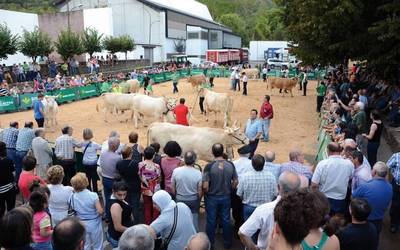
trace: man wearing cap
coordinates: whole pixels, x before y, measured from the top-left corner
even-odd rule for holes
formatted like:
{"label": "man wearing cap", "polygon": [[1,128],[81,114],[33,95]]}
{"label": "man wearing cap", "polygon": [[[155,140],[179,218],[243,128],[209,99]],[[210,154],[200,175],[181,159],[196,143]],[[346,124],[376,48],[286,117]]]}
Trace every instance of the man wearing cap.
{"label": "man wearing cap", "polygon": [[253,109],[252,111],[251,109],[250,117],[247,122],[245,127],[244,132],[246,136],[249,140],[249,144],[250,150],[249,158],[250,160],[253,156],[256,150],[258,145],[259,139],[262,133],[262,126],[260,122],[257,118],[258,113],[257,110]]}

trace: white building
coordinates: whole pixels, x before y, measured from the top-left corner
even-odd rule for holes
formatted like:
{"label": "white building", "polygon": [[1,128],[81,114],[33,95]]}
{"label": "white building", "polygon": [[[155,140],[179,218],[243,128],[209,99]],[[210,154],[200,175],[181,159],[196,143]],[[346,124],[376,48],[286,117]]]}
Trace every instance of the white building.
{"label": "white building", "polygon": [[[69,0],[60,0],[56,4],[60,12],[69,13],[71,17],[73,13],[83,11],[84,20],[82,25],[75,25],[81,27],[94,26],[106,35],[105,28],[115,36],[124,35],[128,35],[135,39],[136,46],[136,50],[128,55],[128,59],[148,59],[152,62],[158,62],[170,60],[171,55],[178,54],[187,54],[189,58],[194,58],[198,61],[205,60],[205,51],[209,49],[232,48],[241,48],[241,38],[233,33],[230,29],[214,21],[208,9],[205,5],[193,0]],[[110,9],[109,14],[100,14],[95,12],[96,8]],[[185,51],[177,51],[177,48],[183,43]],[[94,10],[89,19],[86,18],[88,10]],[[122,59],[124,55],[119,55]],[[101,22],[100,26],[97,22]],[[110,25],[113,27],[106,27]]]}

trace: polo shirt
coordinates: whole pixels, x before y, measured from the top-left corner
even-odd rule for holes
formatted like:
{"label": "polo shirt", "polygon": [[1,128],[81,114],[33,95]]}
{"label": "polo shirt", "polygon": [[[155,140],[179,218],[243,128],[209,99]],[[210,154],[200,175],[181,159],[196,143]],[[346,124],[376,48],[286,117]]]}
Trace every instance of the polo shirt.
{"label": "polo shirt", "polygon": [[258,133],[262,133],[262,127],[260,121],[257,119],[254,120],[248,119],[246,126],[245,134],[247,138],[251,140],[255,138],[257,134]]}
{"label": "polo shirt", "polygon": [[16,150],[19,151],[27,151],[32,148],[32,141],[35,137],[34,132],[34,130],[30,128],[23,128],[19,130],[18,137],[16,143]]}
{"label": "polo shirt", "polygon": [[121,160],[121,155],[115,152],[107,151],[103,153],[102,152],[99,159],[100,161],[100,166],[102,170],[102,176],[108,178],[113,179],[117,177],[118,173],[116,166],[118,161]]}
{"label": "polo shirt", "polygon": [[35,100],[33,105],[34,113],[34,118],[37,119],[43,119],[44,117],[42,113],[41,114],[40,110],[43,110],[43,103],[39,100]]}
{"label": "polo shirt", "polygon": [[353,193],[353,197],[362,198],[366,199],[371,207],[371,212],[367,220],[379,220],[383,219],[385,212],[389,205],[392,199],[393,193],[392,187],[389,182],[385,179],[381,178],[373,178],[373,179],[362,185]]}
{"label": "polo shirt", "polygon": [[243,224],[239,229],[240,233],[249,237],[251,237],[259,230],[260,230],[257,241],[257,245],[260,250],[264,250],[267,249],[268,243],[269,234],[272,230],[274,225],[274,210],[277,204],[281,200],[281,196],[278,196],[274,201],[267,203],[261,205],[257,207],[251,215]]}
{"label": "polo shirt", "polygon": [[272,119],[273,117],[273,109],[272,105],[268,102],[264,102],[262,105],[262,106],[260,110],[260,117],[264,119],[266,117],[270,116],[269,119]]}
{"label": "polo shirt", "polygon": [[174,110],[174,113],[176,117],[176,123],[182,125],[188,126],[187,113],[188,115],[189,111],[188,107],[183,104],[180,104],[176,106]]}
{"label": "polo shirt", "polygon": [[339,200],[344,200],[346,196],[348,184],[353,172],[354,166],[350,160],[342,158],[340,155],[331,155],[326,159],[319,162],[316,168],[312,178],[312,182],[319,185],[319,190],[328,198]]}

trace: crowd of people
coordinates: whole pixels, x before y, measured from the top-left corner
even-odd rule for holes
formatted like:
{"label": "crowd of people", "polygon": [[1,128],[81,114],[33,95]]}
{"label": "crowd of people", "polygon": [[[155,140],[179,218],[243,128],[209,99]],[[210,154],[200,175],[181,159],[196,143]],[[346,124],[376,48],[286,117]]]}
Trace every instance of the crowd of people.
{"label": "crowd of people", "polygon": [[[324,128],[334,141],[327,145],[328,158],[321,161],[314,167],[307,165],[300,149],[289,150],[287,163],[276,163],[274,152],[268,151],[263,155],[256,153],[259,140],[269,142],[269,127],[274,114],[269,95],[265,97],[260,109],[252,109],[244,130],[249,144],[238,148],[239,159],[229,159],[222,144],[216,143],[210,148],[215,160],[203,165],[199,163],[196,153],[192,151],[184,152],[177,141],[170,141],[164,145],[154,143],[146,147],[140,146],[137,132],[132,132],[125,138],[129,143],[122,144],[119,132],[112,131],[103,143],[95,143],[92,129],[87,128],[82,131],[82,140],[73,136],[74,130],[69,126],[64,127],[55,142],[53,151],[42,128],[33,129],[33,122],[26,122],[23,129],[15,122],[1,132],[0,144],[0,246],[6,249],[69,249],[104,249],[106,244],[122,250],[140,249],[199,250],[215,248],[217,232],[222,230],[223,246],[226,250],[232,247],[237,237],[247,249],[372,249],[378,249],[384,214],[390,208],[391,223],[390,232],[396,233],[400,225],[400,153],[396,153],[385,163],[376,159],[383,125],[373,99],[364,86],[357,85],[357,77],[347,84],[344,73],[340,69],[329,72],[326,80],[318,86],[317,108],[326,122]],[[199,217],[204,202],[206,220],[205,233],[200,232]],[[82,168],[77,170],[75,152],[78,148],[83,153]],[[390,172],[393,177],[392,183],[387,180]]]}

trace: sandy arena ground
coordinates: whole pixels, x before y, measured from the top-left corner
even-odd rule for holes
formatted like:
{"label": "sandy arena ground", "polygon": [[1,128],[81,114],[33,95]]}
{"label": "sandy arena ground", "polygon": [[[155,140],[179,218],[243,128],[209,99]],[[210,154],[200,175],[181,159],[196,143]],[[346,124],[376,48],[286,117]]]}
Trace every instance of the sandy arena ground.
{"label": "sandy arena ground", "polygon": [[[271,102],[274,108],[274,118],[271,125],[270,140],[267,144],[261,141],[256,152],[263,153],[267,150],[272,150],[276,152],[277,162],[288,161],[288,153],[290,149],[297,148],[303,151],[308,162],[312,163],[316,152],[316,140],[318,128],[318,117],[315,111],[316,103],[315,89],[316,81],[310,81],[308,85],[308,97],[303,97],[301,92],[295,89],[293,98],[289,96],[281,97],[275,88],[271,97]],[[127,123],[114,120],[109,114],[109,123],[104,123],[103,114],[96,111],[96,104],[102,105],[101,98],[93,98],[59,106],[58,125],[54,132],[47,132],[46,137],[53,142],[61,133],[61,128],[65,125],[71,125],[74,129],[74,138],[82,139],[82,130],[87,127],[91,128],[94,132],[94,141],[100,143],[106,139],[108,134],[112,130],[120,131],[122,143],[126,143],[129,132],[135,131],[132,121]],[[249,81],[248,86],[248,96],[243,96],[241,92],[234,92],[229,90],[229,80],[225,78],[215,78],[215,84],[214,91],[230,93],[234,98],[232,120],[244,126],[249,116],[250,110],[254,108],[259,110],[263,100],[263,96],[267,94],[265,82],[260,81]],[[167,82],[154,86],[154,95],[158,96],[162,95],[186,98],[186,104],[192,108],[197,95],[188,83],[182,82],[178,85],[180,93],[172,95],[172,82]],[[0,127],[8,126],[10,121],[18,121],[21,127],[26,120],[33,120],[33,110],[0,115]],[[214,124],[212,115],[208,122],[200,112],[197,100],[193,113],[195,120],[192,125],[200,127],[222,127],[222,120]],[[146,146],[146,128],[140,125],[138,130],[140,138],[139,143]],[[125,113],[119,117],[119,120],[126,120],[130,114]]]}

